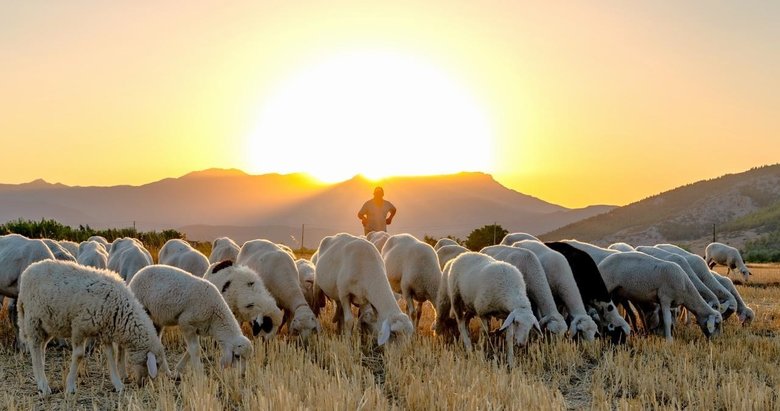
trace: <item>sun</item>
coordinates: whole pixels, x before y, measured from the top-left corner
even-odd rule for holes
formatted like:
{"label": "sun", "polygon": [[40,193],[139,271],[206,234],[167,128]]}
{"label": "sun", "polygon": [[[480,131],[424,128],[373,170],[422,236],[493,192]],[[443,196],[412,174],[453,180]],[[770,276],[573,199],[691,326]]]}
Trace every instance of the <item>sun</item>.
{"label": "sun", "polygon": [[493,128],[487,112],[471,92],[446,72],[422,59],[393,52],[355,51],[332,56],[293,74],[262,102],[256,118],[256,126],[247,138],[246,165],[251,172],[305,172],[324,182],[342,181],[358,174],[374,179],[396,176],[445,174],[463,171],[491,171],[493,152]]}

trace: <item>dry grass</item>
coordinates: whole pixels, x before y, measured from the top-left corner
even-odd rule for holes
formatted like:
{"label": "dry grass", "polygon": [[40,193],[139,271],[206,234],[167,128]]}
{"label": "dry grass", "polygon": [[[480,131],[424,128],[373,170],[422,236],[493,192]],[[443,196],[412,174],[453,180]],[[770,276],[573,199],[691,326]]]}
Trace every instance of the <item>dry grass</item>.
{"label": "dry grass", "polygon": [[[214,364],[220,353],[210,340],[203,340],[207,376],[185,374],[181,382],[160,379],[140,389],[130,384],[122,395],[113,392],[101,352],[95,352],[84,360],[75,396],[62,393],[70,352],[49,347],[45,367],[55,394],[43,399],[37,393],[28,356],[12,351],[12,331],[4,308],[0,313],[0,380],[5,385],[0,393],[0,409],[15,410],[44,409],[158,409],[162,410],[359,409],[375,410],[402,409],[779,409],[780,373],[780,309],[777,302],[780,297],[780,265],[753,266],[754,278],[750,284],[738,286],[745,300],[757,313],[752,327],[742,328],[731,318],[725,326],[723,335],[711,342],[705,339],[697,327],[677,327],[673,344],[653,336],[634,337],[629,344],[616,347],[604,342],[578,343],[566,340],[547,341],[539,338],[517,354],[515,368],[511,372],[499,361],[502,345],[494,338],[469,355],[458,345],[442,341],[431,334],[432,311],[427,306],[420,332],[407,342],[398,342],[381,349],[368,338],[338,336],[330,322],[331,310],[323,314],[324,332],[303,345],[282,335],[272,342],[255,341],[255,354],[243,377],[234,370],[221,370]],[[163,335],[171,364],[175,364],[185,347],[176,329]]]}

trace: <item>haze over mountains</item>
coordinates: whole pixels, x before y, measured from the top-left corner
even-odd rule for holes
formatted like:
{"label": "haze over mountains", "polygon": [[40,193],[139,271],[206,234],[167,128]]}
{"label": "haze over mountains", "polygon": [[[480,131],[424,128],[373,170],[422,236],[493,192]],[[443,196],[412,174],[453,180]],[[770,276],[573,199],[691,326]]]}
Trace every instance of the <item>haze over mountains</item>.
{"label": "haze over mountains", "polygon": [[[264,238],[300,247],[301,226],[305,225],[304,246],[314,248],[323,236],[343,231],[362,234],[362,228],[356,214],[363,202],[369,199],[376,184],[359,176],[334,185],[323,185],[302,174],[277,174],[249,175],[239,170],[210,169],[139,186],[73,187],[38,180],[18,185],[0,184],[0,222],[21,218],[28,219],[50,218],[72,226],[89,225],[95,228],[124,227],[135,225],[140,230],[175,228],[187,233],[187,239],[209,241],[218,236],[229,236],[239,242],[254,238]],[[437,237],[449,235],[464,238],[475,228],[496,223],[511,231],[523,231],[539,234],[611,210],[614,206],[593,206],[580,209],[570,209],[506,188],[485,173],[461,173],[450,175],[423,177],[396,177],[382,181],[387,199],[396,205],[399,214],[388,229],[391,233],[408,232],[420,237],[427,234]]]}
{"label": "haze over mountains", "polygon": [[669,242],[685,245],[695,252],[702,253],[707,244],[712,241],[714,228],[716,240],[741,248],[749,241],[777,234],[780,230],[780,163],[751,169],[747,171],[689,184],[566,226],[545,234],[541,238],[545,240],[572,238],[595,243],[604,246],[614,242],[623,241],[635,245],[650,245]]}

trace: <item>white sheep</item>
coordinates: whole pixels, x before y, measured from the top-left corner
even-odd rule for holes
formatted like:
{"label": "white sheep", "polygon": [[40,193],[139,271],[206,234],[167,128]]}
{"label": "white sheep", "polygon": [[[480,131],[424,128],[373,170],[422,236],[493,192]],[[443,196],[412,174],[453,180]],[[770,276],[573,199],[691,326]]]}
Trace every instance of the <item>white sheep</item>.
{"label": "white sheep", "polygon": [[506,245],[510,246],[516,242],[525,240],[529,240],[540,241],[538,238],[530,234],[522,232],[516,232],[514,233],[510,233],[504,236],[504,237],[500,243],[500,245]]}
{"label": "white sheep", "polygon": [[240,250],[240,247],[231,239],[227,237],[218,237],[212,243],[212,249],[208,261],[211,264],[227,260],[235,261]]}
{"label": "white sheep", "polygon": [[705,261],[710,269],[719,264],[728,267],[727,275],[732,271],[742,273],[744,281],[749,281],[749,277],[751,273],[745,264],[738,249],[718,242],[713,242],[708,245],[705,250]]}
{"label": "white sheep", "polygon": [[571,269],[565,257],[561,254],[551,249],[539,241],[533,240],[523,240],[513,243],[513,247],[517,247],[529,250],[537,256],[543,268],[553,295],[563,303],[570,317],[569,324],[570,337],[580,335],[587,341],[594,340],[599,328],[586,310]]}
{"label": "white sheep", "polygon": [[376,313],[376,324],[378,328],[378,345],[384,345],[392,335],[411,335],[415,328],[408,316],[401,311],[389,283],[382,258],[375,246],[368,240],[344,233],[323,238],[318,248],[319,255],[315,273],[315,294],[322,293],[335,302],[337,308],[333,318],[338,324],[339,330],[350,334],[354,324],[351,306],[353,304]]}
{"label": "white sheep", "polygon": [[45,395],[52,394],[44,370],[44,352],[48,341],[55,337],[70,338],[73,349],[70,369],[66,381],[66,392],[75,393],[78,366],[84,356],[86,341],[90,339],[102,345],[107,360],[111,381],[117,391],[123,390],[122,379],[117,369],[117,361],[123,361],[124,356],[115,361],[113,343],[125,350],[134,375],[140,384],[147,376],[155,378],[159,370],[169,373],[162,345],[155,332],[153,324],[141,305],[119,276],[110,271],[81,266],[73,262],[48,260],[31,264],[21,275],[18,303],[20,334],[27,344],[32,358],[33,372],[39,391]]}
{"label": "white sheep", "polygon": [[480,252],[490,256],[497,260],[509,263],[516,267],[522,274],[526,287],[526,294],[535,307],[539,314],[538,318],[541,328],[548,331],[554,335],[564,335],[567,330],[567,325],[562,315],[558,311],[544,269],[535,254],[529,250],[503,245],[496,245],[483,248]]}
{"label": "white sheep", "polygon": [[80,245],[78,243],[68,240],[60,240],[59,243],[60,246],[68,251],[74,258],[78,258]]}
{"label": "white sheep", "polygon": [[561,240],[561,242],[566,243],[589,254],[594,261],[597,265],[607,257],[614,254],[621,252],[617,250],[603,248],[589,243],[583,242],[576,240],[569,239],[567,240]]}
{"label": "white sheep", "polygon": [[105,244],[99,241],[95,240],[85,240],[87,241],[82,241],[79,245],[78,253],[76,253],[80,255],[83,252],[85,247],[93,247],[92,243],[93,244],[97,244],[107,256],[110,249],[105,246]]}
{"label": "white sheep", "polygon": [[315,266],[313,262],[302,258],[295,261],[296,266],[299,276],[299,282],[305,298],[315,315],[319,315],[320,310],[325,307],[326,302],[322,294],[319,299],[315,300],[314,286],[315,282]]}
{"label": "white sheep", "polygon": [[459,245],[459,243],[455,240],[451,238],[445,237],[444,238],[440,238],[435,244],[433,248],[437,251],[441,248],[447,245]]}
{"label": "white sheep", "polygon": [[80,265],[89,266],[106,270],[108,261],[108,254],[102,244],[95,241],[90,241],[80,244],[77,261]]}
{"label": "white sheep", "polygon": [[717,297],[712,291],[712,290],[703,283],[693,270],[687,260],[681,255],[675,254],[663,249],[651,246],[636,246],[636,251],[644,253],[666,261],[672,262],[680,266],[692,282],[699,293],[708,305],[717,310],[720,310],[720,303]]}
{"label": "white sheep", "polygon": [[149,252],[139,242],[132,239],[118,239],[112,243],[109,251],[109,255],[107,265],[109,269],[118,273],[128,284],[140,269],[153,264],[153,261]]}
{"label": "white sheep", "polygon": [[[0,296],[9,297],[8,315],[14,330],[14,337],[18,336],[16,300],[19,292],[19,278],[22,272],[31,264],[38,261],[49,259],[53,260],[54,256],[46,245],[40,239],[30,239],[18,234],[0,235]],[[22,345],[20,340],[16,338],[15,348],[21,349]]]}
{"label": "white sheep", "polygon": [[252,240],[243,244],[237,258],[236,264],[248,266],[258,274],[266,287],[284,313],[283,323],[289,321],[288,330],[291,335],[299,335],[305,339],[312,333],[320,330],[320,324],[308,303],[300,286],[299,276],[293,256],[273,242],[266,240]]}
{"label": "white sheep", "polygon": [[384,231],[372,231],[366,234],[366,239],[372,243],[376,247],[378,251],[382,251],[384,246],[390,237],[388,233]]}
{"label": "white sheep", "polygon": [[[396,234],[388,238],[382,250],[381,254],[384,261],[389,282],[394,292],[401,294],[406,303],[406,313],[414,322],[415,328],[418,327],[424,302],[429,300],[433,304],[436,299],[441,278],[441,271],[437,254],[433,247],[409,234]],[[414,304],[416,300],[418,304],[416,308]]]}
{"label": "white sheep", "polygon": [[89,241],[96,241],[100,243],[105,247],[107,251],[109,251],[112,244],[112,243],[108,241],[105,237],[97,235],[93,236],[91,236],[86,240]]}
{"label": "white sheep", "polygon": [[488,334],[490,317],[504,318],[500,331],[506,331],[507,362],[511,368],[514,362],[514,345],[525,345],[532,329],[539,329],[539,324],[532,312],[531,304],[526,295],[526,286],[519,270],[509,263],[498,261],[485,254],[473,252],[468,252],[460,255],[447,265],[448,272],[448,292],[452,311],[457,321],[460,338],[467,350],[471,350],[471,341],[469,336],[468,323],[472,316],[478,316],[481,321],[483,334]]}
{"label": "white sheep", "polygon": [[703,283],[716,295],[720,302],[721,306],[720,311],[725,321],[737,308],[737,302],[733,295],[716,280],[712,275],[708,266],[702,257],[687,251],[675,245],[669,244],[659,244],[654,246],[682,256],[687,260],[692,269]]}
{"label": "white sheep", "polygon": [[440,267],[443,269],[446,263],[461,254],[470,251],[465,247],[460,245],[454,244],[452,245],[445,245],[441,247],[436,251],[439,261]]}
{"label": "white sheep", "polygon": [[708,305],[696,290],[692,282],[679,265],[639,252],[621,252],[605,258],[598,266],[609,292],[618,297],[632,302],[658,304],[661,311],[665,336],[667,340],[672,341],[671,327],[672,323],[672,317],[671,308],[680,305],[695,314],[699,325],[706,336],[712,336],[718,331],[718,327],[722,320],[720,313]]}
{"label": "white sheep", "polygon": [[737,308],[736,312],[741,323],[745,326],[749,325],[755,317],[754,311],[745,304],[731,279],[716,272],[712,271],[712,275],[728,290],[733,294],[737,302]]}
{"label": "white sheep", "polygon": [[194,248],[184,240],[178,239],[169,239],[160,250],[158,256],[158,263],[173,266],[181,269],[199,277],[203,277],[210,264],[208,258],[202,253]]}
{"label": "white sheep", "polygon": [[186,343],[186,352],[176,366],[177,371],[181,372],[190,360],[196,372],[202,373],[198,335],[209,335],[219,342],[222,348],[221,367],[227,367],[248,358],[252,352],[252,345],[248,338],[244,336],[238,323],[216,286],[208,281],[175,267],[157,264],[144,267],[134,276],[128,286],[149,314],[154,325],[160,332],[164,327],[179,326]]}
{"label": "white sheep", "polygon": [[616,243],[611,244],[606,248],[613,250],[624,252],[631,251],[635,251],[635,248],[629,244],[628,244],[624,242],[618,242]]}
{"label": "white sheep", "polygon": [[246,322],[251,323],[252,331],[254,336],[260,335],[263,339],[271,339],[277,332],[282,322],[283,312],[277,307],[276,302],[267,290],[257,273],[245,266],[235,265],[229,260],[211,264],[207,270],[204,278],[215,285],[232,311],[240,325]]}
{"label": "white sheep", "polygon": [[46,246],[50,249],[56,260],[65,261],[71,261],[75,263],[76,259],[68,250],[61,246],[59,242],[48,238],[41,239]]}

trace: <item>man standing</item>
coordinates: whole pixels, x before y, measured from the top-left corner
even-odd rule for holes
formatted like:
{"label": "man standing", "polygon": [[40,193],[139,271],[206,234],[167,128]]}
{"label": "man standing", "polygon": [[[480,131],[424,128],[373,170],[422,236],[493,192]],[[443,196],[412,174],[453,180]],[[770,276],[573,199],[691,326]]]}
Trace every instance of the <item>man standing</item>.
{"label": "man standing", "polygon": [[396,207],[391,203],[383,199],[384,192],[382,187],[375,187],[373,194],[373,199],[366,201],[361,208],[357,216],[362,222],[364,229],[364,235],[372,231],[387,231],[387,225],[391,224],[393,218],[396,213]]}

